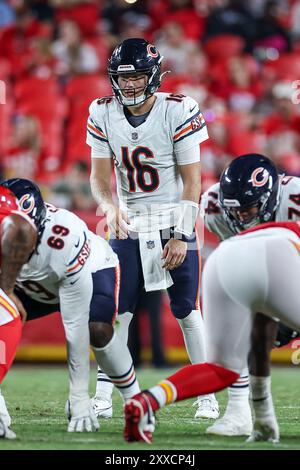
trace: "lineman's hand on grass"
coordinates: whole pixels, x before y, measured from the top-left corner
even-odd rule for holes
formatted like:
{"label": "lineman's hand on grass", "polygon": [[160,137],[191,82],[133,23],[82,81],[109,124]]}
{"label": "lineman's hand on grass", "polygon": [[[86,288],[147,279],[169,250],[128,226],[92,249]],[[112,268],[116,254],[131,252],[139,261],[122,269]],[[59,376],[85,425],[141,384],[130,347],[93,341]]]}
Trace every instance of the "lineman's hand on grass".
{"label": "lineman's hand on grass", "polygon": [[92,408],[89,397],[84,399],[68,400],[66,404],[66,413],[69,420],[68,432],[87,432],[98,431],[99,425],[97,418]]}

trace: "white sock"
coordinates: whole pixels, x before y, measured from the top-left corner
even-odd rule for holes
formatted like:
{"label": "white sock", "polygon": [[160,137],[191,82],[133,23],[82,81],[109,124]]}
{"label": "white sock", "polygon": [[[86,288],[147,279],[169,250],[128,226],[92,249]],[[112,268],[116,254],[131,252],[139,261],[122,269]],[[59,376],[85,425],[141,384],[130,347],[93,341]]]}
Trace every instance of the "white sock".
{"label": "white sock", "polygon": [[256,418],[260,419],[273,418],[276,420],[275,410],[274,409],[271,391],[271,377],[259,377],[250,375],[251,394],[251,398],[253,406],[254,413]]}
{"label": "white sock", "polygon": [[239,413],[241,408],[242,410],[245,406],[245,404],[249,405],[249,375],[247,368],[242,371],[240,376],[235,383],[228,388],[228,402],[226,410],[226,413],[235,412]]}
{"label": "white sock", "polygon": [[[98,365],[97,377],[96,394],[97,398],[98,397],[105,400],[111,401],[112,397],[113,389],[113,384],[110,379],[102,370]],[[128,337],[129,325],[133,316],[132,312],[125,312],[124,314],[118,315],[115,326],[115,334],[123,340],[126,345],[128,341]]]}
{"label": "white sock", "polygon": [[193,364],[203,363],[206,362],[206,348],[205,343],[204,324],[200,310],[192,310],[189,315],[182,319],[177,319],[183,333],[185,345],[191,362]]}
{"label": "white sock", "polygon": [[[193,364],[200,364],[206,362],[206,350],[205,333],[205,329],[203,319],[200,310],[192,310],[189,315],[182,319],[177,319],[182,331],[184,338],[185,345],[189,356],[190,362]],[[212,397],[215,395],[212,394],[208,395],[202,395],[201,398],[209,396]]]}
{"label": "white sock", "polygon": [[[163,380],[162,382],[164,386],[159,384],[153,387],[149,388],[149,390],[148,390],[154,397],[158,403],[160,408],[164,407],[167,403],[171,403],[175,401],[177,396],[177,392],[176,388],[173,383],[172,383],[167,380]],[[167,396],[166,389],[166,384],[169,390],[169,392]],[[169,402],[168,400],[169,397]]]}
{"label": "white sock", "polygon": [[115,332],[110,342],[103,348],[93,348],[97,361],[102,370],[106,373],[113,383],[118,389],[124,400],[125,400],[140,392],[140,389],[135,374],[135,372],[131,356],[128,347]]}
{"label": "white sock", "polygon": [[6,405],[5,400],[1,392],[1,388],[0,390],[0,415],[4,423],[7,427],[10,427],[11,423],[11,419],[7,408]]}
{"label": "white sock", "polygon": [[104,400],[111,401],[112,399],[113,385],[111,381],[108,376],[104,373],[100,367],[98,366],[97,376],[96,395],[99,398]]}

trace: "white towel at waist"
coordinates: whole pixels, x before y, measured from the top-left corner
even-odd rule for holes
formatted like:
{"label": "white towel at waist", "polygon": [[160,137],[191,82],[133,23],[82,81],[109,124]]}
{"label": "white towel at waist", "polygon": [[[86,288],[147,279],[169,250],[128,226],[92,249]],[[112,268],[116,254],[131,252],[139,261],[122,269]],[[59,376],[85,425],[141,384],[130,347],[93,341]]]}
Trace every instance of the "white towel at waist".
{"label": "white towel at waist", "polygon": [[144,284],[146,292],[151,291],[166,289],[171,286],[173,282],[169,272],[162,268],[163,262],[161,258],[163,250],[159,230],[147,233],[141,232],[138,234],[139,238],[139,244],[141,260],[144,278]]}

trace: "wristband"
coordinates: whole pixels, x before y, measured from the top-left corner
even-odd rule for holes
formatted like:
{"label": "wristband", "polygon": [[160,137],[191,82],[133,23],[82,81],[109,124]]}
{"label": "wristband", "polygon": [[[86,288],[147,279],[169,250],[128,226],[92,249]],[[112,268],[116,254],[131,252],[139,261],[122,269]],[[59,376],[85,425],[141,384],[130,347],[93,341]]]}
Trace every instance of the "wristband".
{"label": "wristband", "polygon": [[[180,213],[178,221],[176,226],[174,229],[174,238],[178,238],[180,233],[182,241],[184,235],[188,240],[193,234],[195,226],[199,211],[199,204],[189,200],[180,200]],[[175,237],[175,233],[177,236]]]}

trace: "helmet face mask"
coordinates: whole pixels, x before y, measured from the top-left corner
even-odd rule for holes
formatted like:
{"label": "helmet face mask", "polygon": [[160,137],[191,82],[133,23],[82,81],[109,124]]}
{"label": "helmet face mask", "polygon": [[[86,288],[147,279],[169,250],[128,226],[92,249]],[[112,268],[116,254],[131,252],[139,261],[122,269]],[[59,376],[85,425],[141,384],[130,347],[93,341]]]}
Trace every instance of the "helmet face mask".
{"label": "helmet face mask", "polygon": [[280,197],[278,172],[273,162],[266,157],[258,154],[249,154],[236,158],[224,171],[220,180],[220,193],[219,202],[224,211],[227,222],[233,232],[237,233],[273,219],[274,213],[278,206]]}
{"label": "helmet face mask", "polygon": [[[160,85],[161,80],[161,64],[162,58],[154,46],[144,39],[136,38],[123,41],[114,51],[109,61],[108,72],[114,94],[122,106],[137,106],[142,104],[156,92]],[[119,81],[119,77],[129,78],[136,77],[142,77],[144,75],[148,77],[143,89],[125,88],[120,86]],[[131,96],[126,96],[129,90],[132,91]]]}

